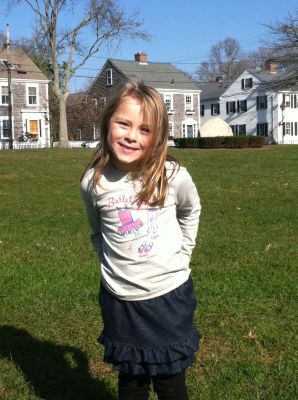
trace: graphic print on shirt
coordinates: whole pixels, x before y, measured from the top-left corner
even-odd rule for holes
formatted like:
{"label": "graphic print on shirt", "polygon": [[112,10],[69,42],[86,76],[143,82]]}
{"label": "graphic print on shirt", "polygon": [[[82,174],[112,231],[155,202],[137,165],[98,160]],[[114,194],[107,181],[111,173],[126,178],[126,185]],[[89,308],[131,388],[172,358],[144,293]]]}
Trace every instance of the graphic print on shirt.
{"label": "graphic print on shirt", "polygon": [[137,235],[139,230],[143,225],[143,223],[140,219],[134,220],[133,219],[132,215],[130,210],[125,207],[126,208],[118,209],[118,215],[121,222],[121,226],[119,226],[118,231],[121,236],[123,236],[131,234]]}
{"label": "graphic print on shirt", "polygon": [[148,243],[147,242],[143,242],[139,248],[138,247],[138,252],[140,256],[140,257],[144,257],[148,256],[148,254],[150,251],[153,245],[153,243],[152,242]]}

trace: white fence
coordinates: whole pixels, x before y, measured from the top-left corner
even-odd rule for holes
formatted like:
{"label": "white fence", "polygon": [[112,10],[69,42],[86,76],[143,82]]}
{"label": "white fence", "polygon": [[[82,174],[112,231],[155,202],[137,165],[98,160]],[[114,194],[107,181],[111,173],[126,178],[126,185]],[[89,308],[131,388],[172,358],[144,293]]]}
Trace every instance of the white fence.
{"label": "white fence", "polygon": [[[47,147],[43,144],[39,142],[13,142],[13,149],[38,149]],[[9,149],[9,142],[7,141],[4,141],[0,142],[0,150],[3,149],[1,150]]]}

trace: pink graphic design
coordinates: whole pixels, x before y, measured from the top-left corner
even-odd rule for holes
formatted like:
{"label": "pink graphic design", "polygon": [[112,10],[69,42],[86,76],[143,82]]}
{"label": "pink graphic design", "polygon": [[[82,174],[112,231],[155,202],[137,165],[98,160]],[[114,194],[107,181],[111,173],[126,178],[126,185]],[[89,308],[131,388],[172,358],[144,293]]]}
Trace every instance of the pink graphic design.
{"label": "pink graphic design", "polygon": [[130,210],[126,208],[122,209],[118,209],[118,215],[122,224],[118,229],[119,234],[122,236],[133,233],[138,233],[138,230],[143,226],[143,222],[139,219],[138,219],[134,221]]}
{"label": "pink graphic design", "polygon": [[150,251],[153,245],[153,243],[152,242],[148,243],[147,242],[143,242],[139,248],[138,249],[138,250],[140,257],[144,257],[148,256],[148,254]]}

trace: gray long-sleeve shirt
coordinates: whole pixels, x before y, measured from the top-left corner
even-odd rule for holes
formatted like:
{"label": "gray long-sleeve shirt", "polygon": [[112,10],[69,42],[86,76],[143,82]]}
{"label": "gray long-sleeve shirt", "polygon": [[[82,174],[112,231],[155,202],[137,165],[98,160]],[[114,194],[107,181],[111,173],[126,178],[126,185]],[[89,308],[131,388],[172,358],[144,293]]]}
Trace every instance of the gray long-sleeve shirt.
{"label": "gray long-sleeve shirt", "polygon": [[106,169],[95,192],[92,183],[93,170],[88,170],[81,183],[81,192],[86,208],[91,231],[91,240],[100,261],[101,267],[102,281],[107,290],[120,299],[131,301],[150,299],[164,294],[178,287],[188,279],[190,272],[189,263],[196,238],[201,207],[198,193],[190,175],[184,167],[176,168],[172,162],[167,162],[166,167],[169,180],[169,191],[163,207],[152,207],[146,204],[139,206],[134,202],[140,183],[130,180],[130,174],[118,171],[111,166]]}

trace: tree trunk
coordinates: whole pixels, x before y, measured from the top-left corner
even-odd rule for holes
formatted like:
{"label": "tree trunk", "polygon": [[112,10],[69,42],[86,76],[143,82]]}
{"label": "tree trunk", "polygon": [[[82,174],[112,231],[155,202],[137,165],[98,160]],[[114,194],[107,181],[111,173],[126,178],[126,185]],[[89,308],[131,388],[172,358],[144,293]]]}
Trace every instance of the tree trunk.
{"label": "tree trunk", "polygon": [[66,101],[68,96],[68,95],[64,93],[63,93],[59,95],[59,114],[60,112],[59,121],[59,147],[61,147],[65,148],[69,147],[67,124]]}

